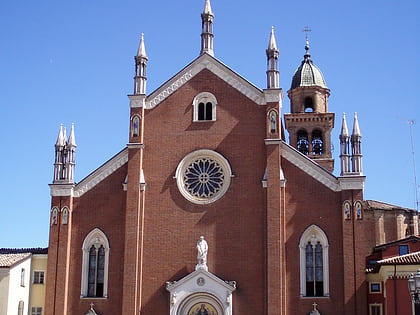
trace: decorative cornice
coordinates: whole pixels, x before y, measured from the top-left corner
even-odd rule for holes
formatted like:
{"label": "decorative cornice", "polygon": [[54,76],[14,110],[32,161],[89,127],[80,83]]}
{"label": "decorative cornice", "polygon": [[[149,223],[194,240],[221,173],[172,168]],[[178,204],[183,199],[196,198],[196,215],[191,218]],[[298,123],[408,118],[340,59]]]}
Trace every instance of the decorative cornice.
{"label": "decorative cornice", "polygon": [[53,184],[49,184],[50,188],[50,192],[51,196],[68,196],[72,197],[74,196],[74,192],[75,184],[71,183],[72,184],[65,184],[55,183]]}
{"label": "decorative cornice", "polygon": [[251,100],[260,105],[266,105],[266,100],[263,91],[258,88],[216,59],[208,54],[206,53],[196,59],[182,70],[147,97],[144,105],[146,109],[151,109],[155,107],[169,96],[176,91],[188,81],[204,69],[207,69],[236,89]]}
{"label": "decorative cornice", "polygon": [[354,175],[348,175],[340,176],[338,179],[341,190],[363,190],[366,177],[362,175],[356,174],[357,175],[352,174]]}
{"label": "decorative cornice", "polygon": [[79,197],[91,189],[95,186],[100,182],[113,173],[119,168],[123,165],[128,162],[128,149],[124,149],[116,155],[89,175],[79,183],[75,186],[74,195],[75,197]]}

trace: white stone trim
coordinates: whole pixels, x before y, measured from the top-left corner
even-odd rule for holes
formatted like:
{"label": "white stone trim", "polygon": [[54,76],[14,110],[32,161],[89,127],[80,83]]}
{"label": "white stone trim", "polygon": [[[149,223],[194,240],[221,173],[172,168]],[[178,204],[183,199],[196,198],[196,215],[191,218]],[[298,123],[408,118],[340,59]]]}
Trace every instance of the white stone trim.
{"label": "white stone trim", "polygon": [[[306,229],[303,233],[300,239],[299,245],[300,259],[300,297],[306,297],[306,246],[311,239],[315,242],[320,242],[323,250],[323,289],[324,297],[330,296],[329,287],[329,244],[328,239],[325,233],[321,228],[314,224]],[[310,297],[313,298],[318,298],[316,297]]]}
{"label": "white stone trim", "polygon": [[203,54],[169,80],[147,97],[144,107],[147,109],[151,109],[155,107],[169,96],[176,91],[188,81],[204,69],[207,69],[236,89],[251,100],[260,105],[266,105],[266,100],[263,91],[256,87],[219,61],[213,57],[207,54]]}
{"label": "white stone trim", "polygon": [[236,288],[236,281],[224,281],[210,272],[200,269],[189,274],[178,281],[170,282],[166,282],[166,288],[170,293],[170,315],[182,315],[186,314],[190,307],[197,303],[202,302],[211,304],[218,312],[219,315],[232,315],[233,303],[232,293]]}
{"label": "white stone trim", "polygon": [[[175,174],[176,182],[179,190],[182,195],[188,200],[193,203],[198,204],[209,204],[214,202],[221,198],[227,191],[230,185],[232,174],[231,168],[229,163],[226,158],[219,153],[215,151],[207,149],[201,149],[192,152],[186,155],[180,162],[177,167]],[[194,196],[186,189],[184,181],[184,174],[186,170],[190,165],[194,161],[201,158],[207,158],[213,160],[219,164],[224,172],[224,179],[222,187],[212,196],[208,198]]]}
{"label": "white stone trim", "polygon": [[292,147],[283,141],[280,142],[281,152],[281,156],[321,183],[333,191],[340,191],[342,190],[336,177],[326,170],[324,169],[315,162]]}
{"label": "white stone trim", "polygon": [[108,161],[76,185],[74,192],[74,197],[80,197],[114,172],[126,163],[128,162],[128,150],[124,149],[115,156]]}
{"label": "white stone trim", "polygon": [[83,253],[82,264],[81,290],[81,298],[87,297],[88,289],[89,258],[89,252],[92,245],[98,248],[102,245],[105,251],[104,276],[103,298],[108,298],[108,284],[109,262],[109,252],[110,250],[108,238],[106,236],[99,228],[95,228],[85,237],[82,248]]}
{"label": "white stone trim", "polygon": [[[202,92],[195,96],[195,97],[192,104],[193,108],[193,120],[194,122],[205,121],[216,121],[216,112],[217,100],[215,96],[212,93],[208,92]],[[212,104],[212,119],[210,120],[198,120],[199,104],[202,103],[206,106],[207,102]]]}

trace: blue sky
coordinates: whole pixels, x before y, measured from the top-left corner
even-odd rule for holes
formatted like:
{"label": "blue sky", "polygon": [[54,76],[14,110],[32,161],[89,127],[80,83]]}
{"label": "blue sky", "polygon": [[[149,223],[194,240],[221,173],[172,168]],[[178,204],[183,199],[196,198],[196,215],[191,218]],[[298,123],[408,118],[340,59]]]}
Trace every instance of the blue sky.
{"label": "blue sky", "polygon": [[[68,127],[75,123],[77,145],[75,178],[78,182],[123,148],[128,140],[128,95],[133,91],[134,58],[141,33],[145,33],[146,49],[149,57],[148,70],[148,94],[198,56],[200,48],[201,18],[205,0],[147,1],[74,0],[70,1],[30,0],[0,1],[0,37],[1,41],[0,64],[0,109],[1,113],[0,136],[1,149],[0,247],[47,247],[50,204],[49,185],[53,175],[54,147],[60,123]],[[339,152],[338,134],[340,130],[342,113],[346,112],[351,129],[353,112],[357,112],[363,137],[364,171],[366,175],[365,199],[374,199],[414,209],[414,177],[408,120],[414,120],[413,133],[417,175],[420,169],[420,103],[417,95],[420,91],[420,37],[420,2],[416,0],[324,1],[233,1],[211,0],[214,15],[215,57],[259,87],[265,88],[266,50],[270,29],[274,26],[279,50],[280,84],[285,92],[289,89],[293,73],[303,59],[305,41],[304,26],[308,25],[313,31],[309,34],[312,59],[321,70],[331,91],[329,110],[336,113],[336,125],[332,136],[337,176],[339,169],[337,159]],[[287,96],[283,105],[283,113],[290,112]]]}

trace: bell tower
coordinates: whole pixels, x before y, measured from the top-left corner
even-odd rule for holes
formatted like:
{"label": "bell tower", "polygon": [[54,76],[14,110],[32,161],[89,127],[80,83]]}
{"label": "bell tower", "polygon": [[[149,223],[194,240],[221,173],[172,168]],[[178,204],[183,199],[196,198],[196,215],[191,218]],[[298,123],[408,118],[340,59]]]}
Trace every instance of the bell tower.
{"label": "bell tower", "polygon": [[[288,96],[290,100],[290,114],[285,114],[285,126],[289,134],[289,144],[294,147],[303,154],[314,160],[328,171],[332,172],[334,168],[334,160],[332,159],[331,144],[331,132],[334,125],[334,113],[328,112],[328,98],[331,92],[327,87],[322,74],[318,67],[313,63],[309,50],[309,41],[307,35],[306,40],[304,60],[294,73],[290,90],[288,92]],[[304,30],[308,32],[309,28]]]}

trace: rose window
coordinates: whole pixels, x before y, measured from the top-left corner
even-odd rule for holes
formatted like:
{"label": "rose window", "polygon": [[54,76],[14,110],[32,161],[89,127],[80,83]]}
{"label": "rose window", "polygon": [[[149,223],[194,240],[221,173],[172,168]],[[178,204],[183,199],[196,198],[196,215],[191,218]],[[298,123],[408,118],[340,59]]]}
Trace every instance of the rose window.
{"label": "rose window", "polygon": [[201,204],[205,204],[213,202],[220,198],[226,191],[230,183],[231,170],[229,164],[225,158],[216,152],[209,150],[198,150],[187,155],[179,164],[176,172],[177,184],[180,191],[183,196],[190,201]]}
{"label": "rose window", "polygon": [[223,185],[224,179],[224,173],[223,169],[216,161],[206,158],[201,158],[192,162],[186,169],[184,175],[184,181],[186,190],[192,195],[201,198],[207,198],[211,197],[219,191]]}

